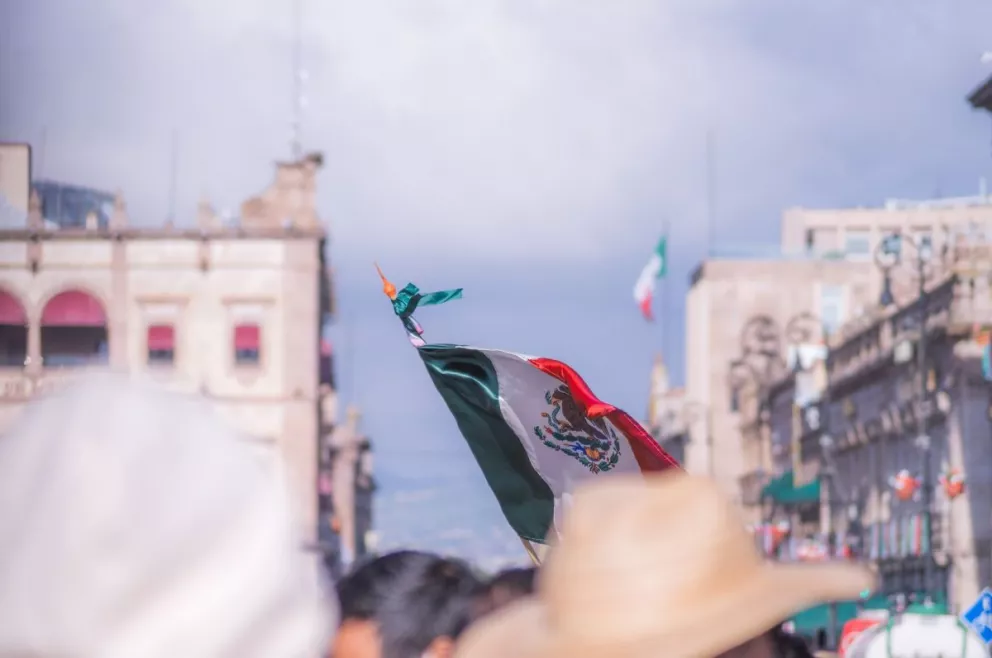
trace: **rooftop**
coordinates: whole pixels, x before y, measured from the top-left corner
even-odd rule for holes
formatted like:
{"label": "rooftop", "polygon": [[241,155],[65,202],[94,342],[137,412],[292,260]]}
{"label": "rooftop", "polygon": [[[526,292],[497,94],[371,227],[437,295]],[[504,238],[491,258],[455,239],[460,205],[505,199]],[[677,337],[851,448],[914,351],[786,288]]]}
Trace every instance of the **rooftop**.
{"label": "rooftop", "polygon": [[893,198],[887,199],[879,206],[852,206],[844,208],[813,208],[795,207],[788,210],[806,213],[818,213],[833,214],[846,211],[881,212],[924,211],[938,209],[944,210],[959,208],[987,207],[992,206],[992,196],[988,193],[986,180],[983,178],[979,180],[978,194],[952,197],[938,197],[927,199],[899,199]]}
{"label": "rooftop", "polygon": [[0,240],[13,241],[17,240],[198,239],[324,237],[325,231],[316,211],[315,177],[323,162],[321,154],[312,152],[296,162],[277,162],[274,180],[263,191],[244,202],[237,217],[218,214],[206,198],[200,202],[193,226],[176,226],[171,221],[157,226],[134,226],[130,223],[123,195],[81,186],[46,180],[32,181],[27,214],[7,204],[0,204]]}
{"label": "rooftop", "polygon": [[691,271],[689,279],[690,287],[694,285],[707,273],[711,276],[740,276],[744,271],[753,273],[767,270],[770,265],[776,272],[790,264],[799,267],[804,265],[810,268],[823,267],[834,267],[842,263],[862,262],[848,260],[843,251],[821,252],[807,249],[789,250],[774,244],[766,244],[710,246],[705,258]]}

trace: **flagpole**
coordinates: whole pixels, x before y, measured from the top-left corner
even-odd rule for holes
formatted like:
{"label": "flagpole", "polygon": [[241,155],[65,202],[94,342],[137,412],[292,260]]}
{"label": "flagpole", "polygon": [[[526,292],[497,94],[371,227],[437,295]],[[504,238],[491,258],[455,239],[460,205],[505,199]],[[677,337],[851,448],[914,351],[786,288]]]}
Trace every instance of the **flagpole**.
{"label": "flagpole", "polygon": [[663,222],[663,234],[666,246],[665,251],[665,276],[662,277],[659,294],[660,324],[660,337],[662,358],[668,358],[667,348],[668,338],[668,318],[666,313],[668,294],[668,278],[667,274],[668,266],[668,247],[669,223],[666,218]]}
{"label": "flagpole", "polygon": [[531,560],[535,567],[539,567],[541,564],[540,560],[535,549],[529,540],[523,539],[521,536],[520,540],[524,548]]}

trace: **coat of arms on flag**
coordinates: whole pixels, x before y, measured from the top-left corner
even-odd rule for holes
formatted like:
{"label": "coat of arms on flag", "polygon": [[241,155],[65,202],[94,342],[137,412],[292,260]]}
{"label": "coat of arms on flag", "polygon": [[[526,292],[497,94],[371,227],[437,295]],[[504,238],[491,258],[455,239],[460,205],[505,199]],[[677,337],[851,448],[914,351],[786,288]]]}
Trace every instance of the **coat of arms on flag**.
{"label": "coat of arms on flag", "polygon": [[[641,473],[679,467],[678,462],[659,446],[641,424],[623,411],[598,399],[577,372],[561,361],[493,349],[444,344],[428,344],[422,339],[423,330],[412,318],[395,287],[380,272],[384,288],[427,369],[433,383],[447,405],[509,524],[522,539],[542,545],[555,532],[573,489],[590,479],[620,473]],[[461,289],[421,295],[417,287],[409,283],[402,291],[409,298],[441,303],[460,297]]]}

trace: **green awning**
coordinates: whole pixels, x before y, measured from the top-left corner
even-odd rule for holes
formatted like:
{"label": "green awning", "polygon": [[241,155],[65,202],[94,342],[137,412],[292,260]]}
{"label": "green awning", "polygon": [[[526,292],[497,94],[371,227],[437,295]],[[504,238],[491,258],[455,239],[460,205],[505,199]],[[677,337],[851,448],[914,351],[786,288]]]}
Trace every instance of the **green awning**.
{"label": "green awning", "polygon": [[762,489],[761,495],[778,503],[787,505],[794,504],[817,503],[820,501],[820,483],[819,478],[799,487],[795,486],[793,473],[791,470],[772,480]]}
{"label": "green awning", "polygon": [[[822,604],[802,611],[795,615],[792,620],[798,633],[815,637],[818,631],[827,629],[830,625],[830,604]],[[859,604],[852,601],[837,602],[837,629],[838,633],[847,621],[857,617]],[[859,603],[865,609],[887,609],[888,605],[885,596],[877,596]]]}
{"label": "green awning", "polygon": [[[792,619],[797,632],[812,637],[820,630],[826,630],[830,624],[830,604],[822,604],[799,612]],[[863,610],[887,610],[891,608],[886,595],[877,594],[869,598],[859,602],[847,601],[837,602],[837,628],[838,632],[848,620],[857,617],[859,605]],[[921,604],[914,604],[907,607],[907,612],[919,614],[947,614],[947,607],[942,595],[938,593],[932,606],[928,609]],[[917,596],[922,597],[922,592],[918,592]]]}
{"label": "green awning", "polygon": [[794,487],[782,492],[777,498],[776,501],[784,504],[796,504],[819,503],[821,499],[821,487],[820,480],[817,479],[799,487]]}
{"label": "green awning", "polygon": [[777,500],[779,495],[783,492],[794,488],[794,482],[793,473],[791,470],[776,478],[772,479],[766,486],[762,488],[761,494],[762,498],[769,498]]}

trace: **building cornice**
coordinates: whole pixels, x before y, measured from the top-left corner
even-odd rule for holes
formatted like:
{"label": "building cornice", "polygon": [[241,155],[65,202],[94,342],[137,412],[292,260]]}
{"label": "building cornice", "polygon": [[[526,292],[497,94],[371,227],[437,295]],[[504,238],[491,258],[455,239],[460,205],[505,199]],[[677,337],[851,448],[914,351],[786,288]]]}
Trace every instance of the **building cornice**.
{"label": "building cornice", "polygon": [[107,229],[60,229],[56,230],[12,229],[0,229],[0,242],[77,241],[128,241],[151,240],[187,240],[210,241],[243,240],[314,240],[326,238],[327,234],[323,227],[309,228],[294,227],[284,228],[267,228],[254,227],[211,230],[162,228],[132,228],[115,230]]}

